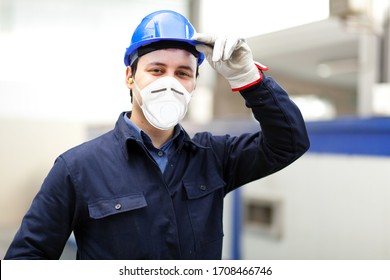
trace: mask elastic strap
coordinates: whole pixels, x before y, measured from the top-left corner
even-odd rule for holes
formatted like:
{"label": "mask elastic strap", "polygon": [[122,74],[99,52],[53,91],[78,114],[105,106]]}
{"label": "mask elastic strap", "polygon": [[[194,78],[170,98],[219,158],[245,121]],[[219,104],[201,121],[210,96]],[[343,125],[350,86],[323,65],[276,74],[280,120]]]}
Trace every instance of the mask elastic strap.
{"label": "mask elastic strap", "polygon": [[[136,89],[139,94],[140,94],[140,90],[141,91],[138,85],[135,80],[136,79],[133,79],[133,83]],[[137,104],[138,102],[139,107],[142,107],[137,96],[137,94],[135,91],[134,93],[136,94],[134,94]]]}

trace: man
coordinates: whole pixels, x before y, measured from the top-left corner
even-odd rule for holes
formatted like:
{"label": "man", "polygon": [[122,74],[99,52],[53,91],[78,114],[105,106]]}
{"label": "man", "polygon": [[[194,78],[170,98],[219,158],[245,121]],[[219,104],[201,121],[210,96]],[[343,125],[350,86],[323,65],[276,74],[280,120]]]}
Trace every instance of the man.
{"label": "man", "polygon": [[[4,259],[58,259],[72,231],[77,243],[77,259],[221,259],[223,228],[222,222],[223,200],[227,193],[247,183],[273,173],[285,167],[300,157],[309,147],[305,125],[300,112],[282,88],[274,81],[263,74],[264,67],[254,62],[248,45],[241,39],[226,39],[207,34],[198,34],[184,16],[172,11],[157,11],[144,18],[133,34],[131,43],[125,52],[126,82],[132,96],[132,111],[121,114],[113,130],[93,140],[72,149],[59,156],[27,213]],[[261,126],[259,132],[237,136],[215,136],[208,132],[198,133],[192,139],[179,123],[184,117],[196,83],[198,68],[204,59],[230,83],[233,91],[239,91]]]}

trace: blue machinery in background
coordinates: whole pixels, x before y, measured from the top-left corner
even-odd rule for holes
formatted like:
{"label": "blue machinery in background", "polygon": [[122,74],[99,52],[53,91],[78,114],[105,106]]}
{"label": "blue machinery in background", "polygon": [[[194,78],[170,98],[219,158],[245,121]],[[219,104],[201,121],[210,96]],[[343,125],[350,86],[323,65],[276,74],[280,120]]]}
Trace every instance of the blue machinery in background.
{"label": "blue machinery in background", "polygon": [[[311,145],[308,153],[338,154],[390,157],[390,118],[386,117],[374,117],[372,118],[341,118],[329,121],[307,122],[307,128]],[[241,200],[240,189],[233,191],[233,200],[232,215],[233,219],[232,224],[232,231],[231,258],[236,260],[241,258],[242,203]]]}
{"label": "blue machinery in background", "polygon": [[240,260],[241,258],[241,236],[242,222],[241,224],[242,218],[242,212],[241,191],[240,189],[236,189],[233,193],[233,205],[232,209],[233,213],[232,214],[233,219],[232,224],[232,232],[231,259],[236,260]]}
{"label": "blue machinery in background", "polygon": [[309,152],[333,154],[347,154],[373,156],[390,156],[390,118],[383,117],[383,118],[375,117],[377,118],[342,118],[330,121],[312,122],[307,122],[307,127],[311,143],[311,146]]}

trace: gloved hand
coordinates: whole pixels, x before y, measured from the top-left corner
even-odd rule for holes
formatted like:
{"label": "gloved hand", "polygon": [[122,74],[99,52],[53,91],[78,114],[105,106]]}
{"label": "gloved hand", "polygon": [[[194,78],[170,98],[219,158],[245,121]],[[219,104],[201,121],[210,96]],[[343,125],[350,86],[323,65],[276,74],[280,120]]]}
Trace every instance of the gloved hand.
{"label": "gloved hand", "polygon": [[213,34],[200,33],[196,33],[192,38],[200,43],[196,45],[196,49],[204,54],[210,65],[228,81],[233,91],[237,91],[245,89],[262,80],[262,75],[260,70],[268,70],[267,67],[253,61],[253,56],[251,50],[243,38],[233,38],[219,37]]}

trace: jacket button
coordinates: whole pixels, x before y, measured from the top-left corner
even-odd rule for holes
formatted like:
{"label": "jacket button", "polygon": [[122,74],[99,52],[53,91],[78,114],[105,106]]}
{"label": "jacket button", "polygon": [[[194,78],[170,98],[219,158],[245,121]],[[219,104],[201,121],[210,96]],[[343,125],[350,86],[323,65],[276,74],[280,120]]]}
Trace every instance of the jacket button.
{"label": "jacket button", "polygon": [[200,188],[203,192],[204,191],[207,189],[207,186],[203,185],[201,185]]}
{"label": "jacket button", "polygon": [[118,204],[115,205],[115,209],[118,210],[120,210],[122,206],[119,202]]}

